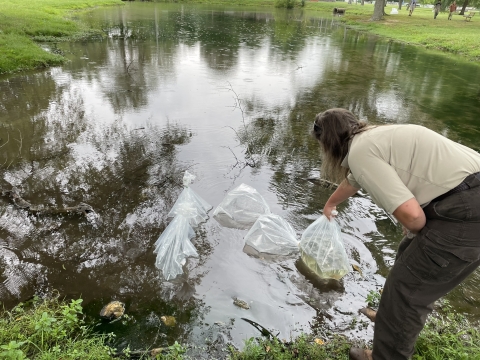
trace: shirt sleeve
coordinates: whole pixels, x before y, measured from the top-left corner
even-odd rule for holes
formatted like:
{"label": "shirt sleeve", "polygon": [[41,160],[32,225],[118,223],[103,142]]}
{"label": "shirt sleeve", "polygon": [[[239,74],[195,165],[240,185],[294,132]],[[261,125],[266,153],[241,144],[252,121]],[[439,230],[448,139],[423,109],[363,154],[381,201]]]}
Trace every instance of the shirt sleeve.
{"label": "shirt sleeve", "polygon": [[377,205],[381,207],[391,214],[403,203],[415,197],[402,181],[393,167],[383,160],[377,157],[369,156],[365,156],[359,161],[354,161],[350,162],[350,168],[360,187],[367,191]]}
{"label": "shirt sleeve", "polygon": [[352,186],[360,190],[361,186],[357,181],[351,172],[347,175],[347,182]]}

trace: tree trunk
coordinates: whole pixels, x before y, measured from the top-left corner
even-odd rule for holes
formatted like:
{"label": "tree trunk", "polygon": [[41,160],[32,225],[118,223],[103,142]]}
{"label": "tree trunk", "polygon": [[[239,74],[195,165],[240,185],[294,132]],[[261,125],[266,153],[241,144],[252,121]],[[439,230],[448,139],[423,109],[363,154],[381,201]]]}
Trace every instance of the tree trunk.
{"label": "tree trunk", "polygon": [[361,0],[361,4],[363,7],[364,3],[364,0]]}
{"label": "tree trunk", "polygon": [[401,10],[402,8],[403,0],[399,0],[399,5],[398,9]]}
{"label": "tree trunk", "polygon": [[382,0],[376,0],[375,3],[374,8],[374,12],[371,19],[373,21],[378,21],[383,19],[384,11],[384,1]]}
{"label": "tree trunk", "polygon": [[469,0],[465,0],[464,5],[463,3],[462,9],[459,14],[460,15],[464,15],[465,11],[465,10],[468,5]]}

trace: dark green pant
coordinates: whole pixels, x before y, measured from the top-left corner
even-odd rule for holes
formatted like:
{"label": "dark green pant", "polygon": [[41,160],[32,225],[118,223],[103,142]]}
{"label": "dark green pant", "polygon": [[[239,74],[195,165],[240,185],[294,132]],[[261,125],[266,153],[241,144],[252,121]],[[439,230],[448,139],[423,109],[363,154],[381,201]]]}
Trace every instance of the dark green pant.
{"label": "dark green pant", "polygon": [[408,359],[413,353],[416,340],[425,323],[427,316],[432,312],[434,302],[458,285],[480,265],[480,176],[471,175],[465,179],[470,189],[455,193],[440,201],[431,203],[424,209],[427,219],[426,225],[414,239],[404,239],[400,244],[395,263],[386,280],[375,322],[373,349],[373,360],[393,360]]}

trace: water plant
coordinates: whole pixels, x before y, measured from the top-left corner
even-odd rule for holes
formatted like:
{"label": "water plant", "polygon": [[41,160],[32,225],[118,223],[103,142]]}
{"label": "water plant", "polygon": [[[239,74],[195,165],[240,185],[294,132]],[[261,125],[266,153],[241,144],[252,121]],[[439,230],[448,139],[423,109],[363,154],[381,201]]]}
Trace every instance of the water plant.
{"label": "water plant", "polygon": [[368,306],[373,309],[378,309],[378,308],[380,301],[381,295],[379,292],[372,290],[367,294],[366,301]]}

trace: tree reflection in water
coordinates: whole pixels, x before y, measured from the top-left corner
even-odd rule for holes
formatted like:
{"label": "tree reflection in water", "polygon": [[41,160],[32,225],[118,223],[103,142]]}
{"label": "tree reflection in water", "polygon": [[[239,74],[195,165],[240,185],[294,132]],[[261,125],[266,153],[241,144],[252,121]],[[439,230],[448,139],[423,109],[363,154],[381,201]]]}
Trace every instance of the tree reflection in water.
{"label": "tree reflection in water", "polygon": [[[85,218],[72,215],[33,215],[11,203],[6,196],[0,199],[0,297],[8,307],[36,293],[41,294],[55,289],[67,297],[82,297],[89,313],[96,317],[103,304],[115,298],[126,302],[129,314],[134,317],[140,306],[143,314],[148,308],[149,316],[129,325],[129,330],[122,338],[122,342],[129,342],[133,338],[146,340],[145,346],[165,344],[168,338],[178,340],[186,330],[186,325],[202,312],[202,302],[192,298],[195,286],[202,274],[187,274],[201,265],[211,249],[201,226],[194,241],[201,258],[186,262],[186,275],[173,282],[163,282],[154,264],[153,244],[167,224],[166,216],[182,188],[181,180],[186,167],[176,160],[177,146],[188,143],[192,135],[185,128],[171,123],[163,128],[153,126],[131,129],[117,123],[100,124],[87,116],[80,97],[71,96],[32,119],[30,123],[2,125],[2,134],[11,140],[2,142],[5,161],[1,169],[1,189],[11,189],[14,185],[24,199],[35,205],[59,209],[83,202],[92,206],[100,219],[99,223],[89,223]],[[158,320],[161,315],[176,315],[178,326],[168,329]],[[117,326],[117,332],[125,331],[120,322]]]}

